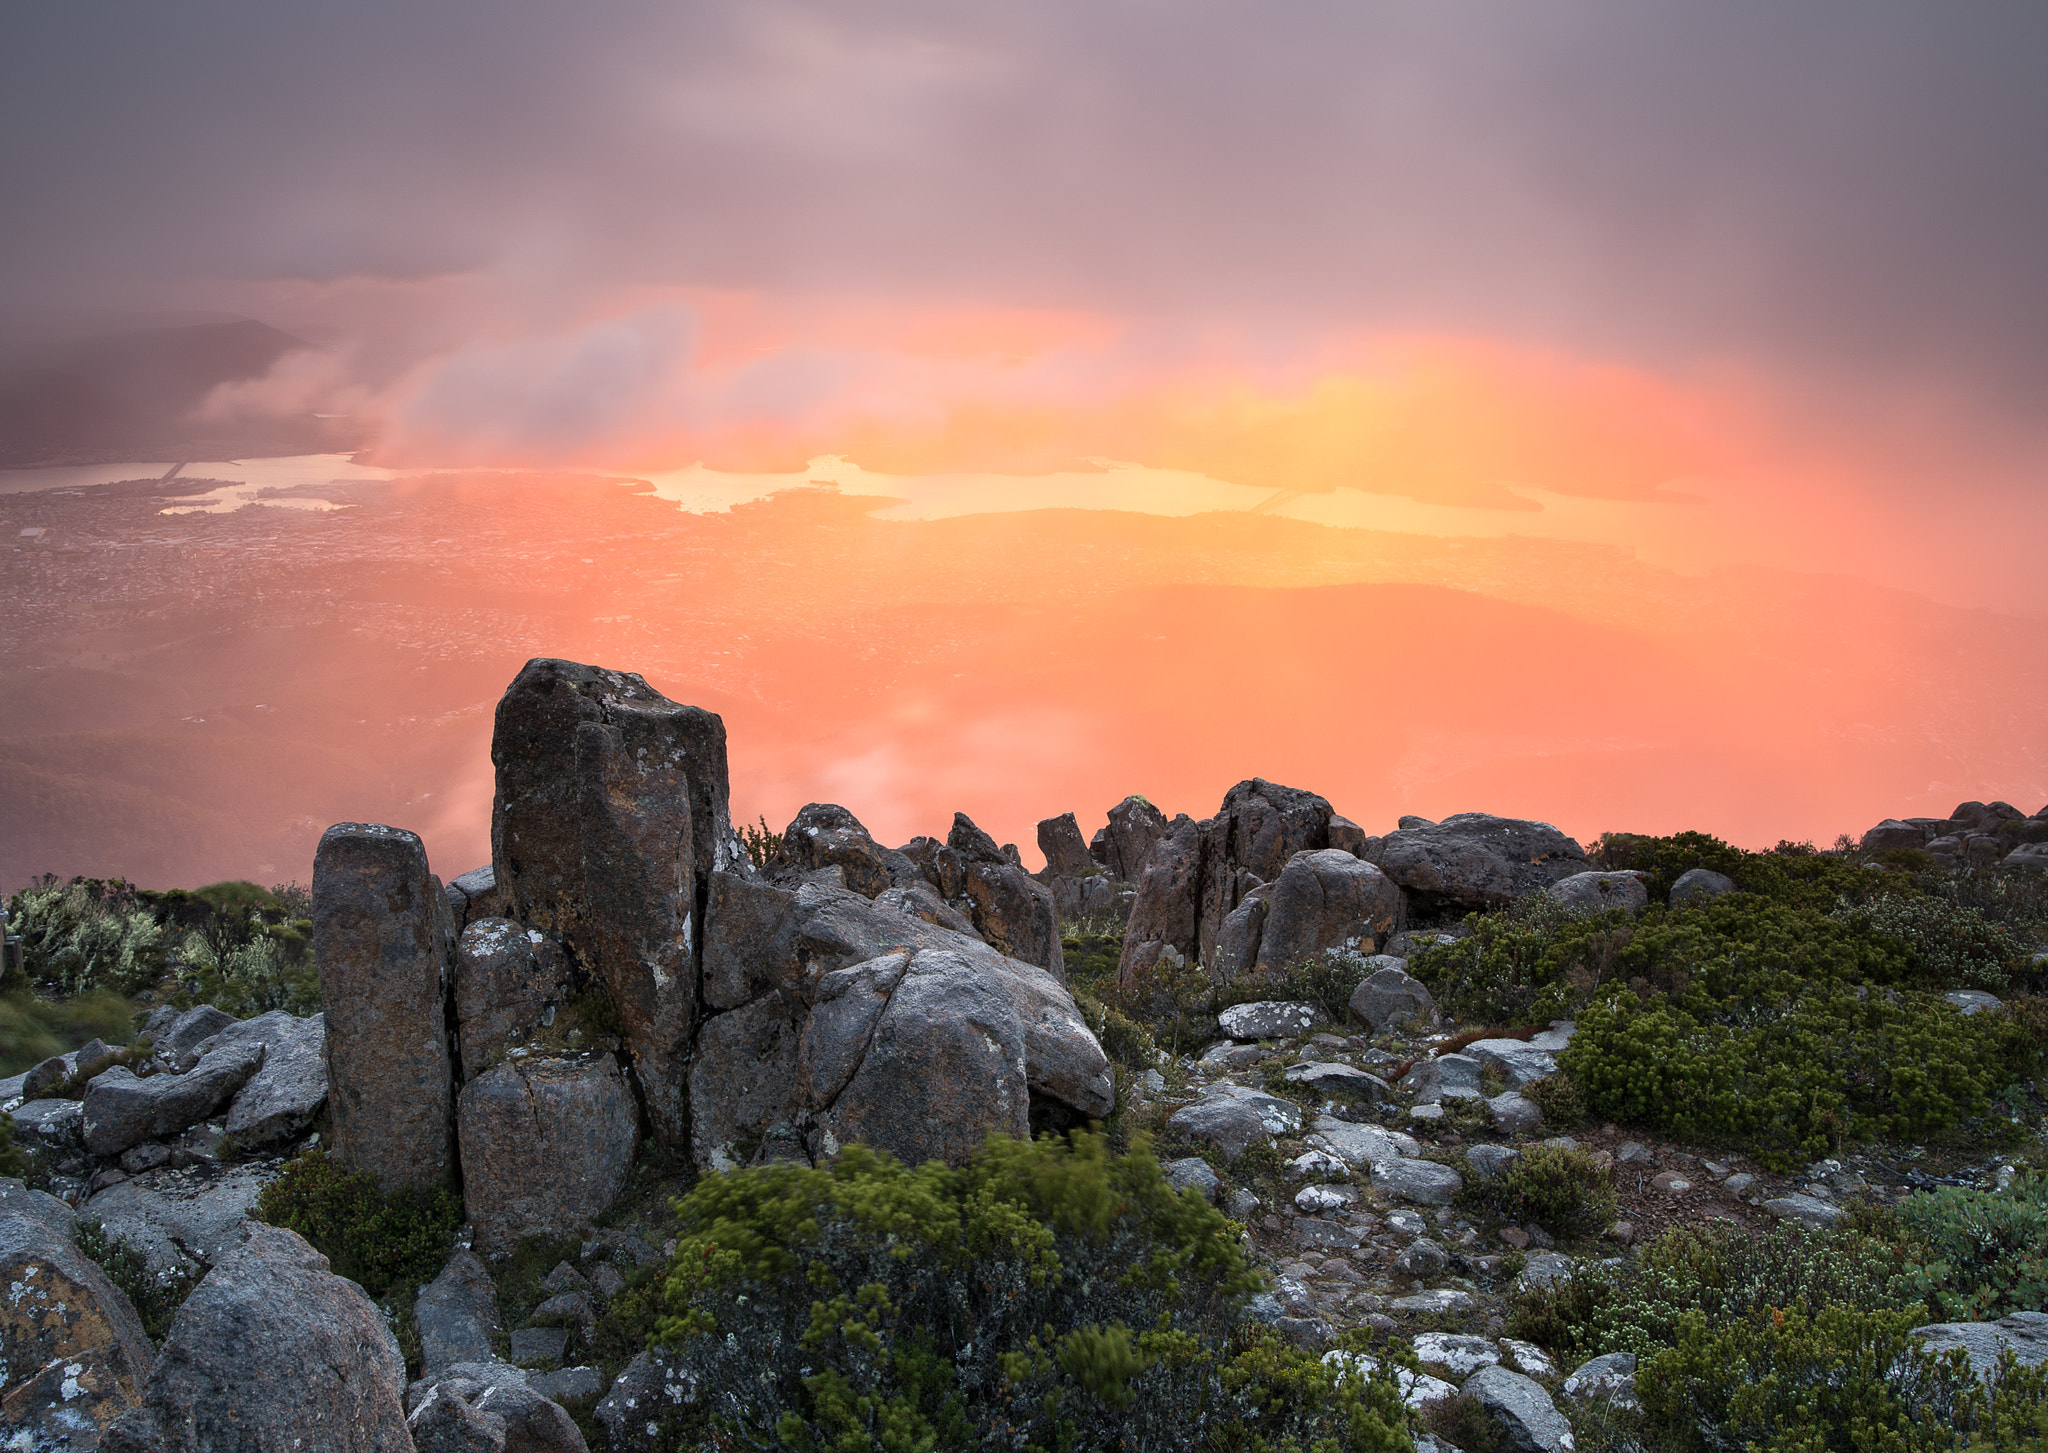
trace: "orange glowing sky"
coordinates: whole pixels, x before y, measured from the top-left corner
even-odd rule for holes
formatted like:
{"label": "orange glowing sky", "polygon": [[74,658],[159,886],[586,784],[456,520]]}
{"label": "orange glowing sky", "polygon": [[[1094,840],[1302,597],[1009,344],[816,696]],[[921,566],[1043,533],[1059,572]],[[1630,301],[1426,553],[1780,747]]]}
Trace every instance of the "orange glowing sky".
{"label": "orange glowing sky", "polygon": [[[1035,818],[1073,808],[1088,822],[1129,790],[1197,814],[1254,772],[1322,791],[1366,824],[1475,808],[1547,817],[1573,829],[1703,827],[1748,843],[1832,835],[1971,797],[2048,800],[2048,650],[2038,561],[2048,534],[2046,195],[2038,188],[2048,97],[2032,70],[2048,19],[1985,9],[1881,16],[1843,0],[1794,15],[1763,7],[1369,3],[1315,16],[1216,4],[1161,21],[1142,4],[958,5],[892,0],[855,16],[813,3],[578,9],[368,3],[320,16],[220,0],[171,18],[137,7],[113,31],[56,8],[27,18],[0,62],[0,184],[25,221],[0,240],[0,317],[228,313],[271,321],[312,344],[201,406],[213,422],[342,415],[421,517],[376,538],[504,611],[504,634],[371,738],[320,737],[337,763],[396,753],[444,781],[379,785],[339,764],[303,813],[426,810],[438,868],[472,866],[487,796],[476,710],[528,654],[600,658],[728,715],[740,808],[781,821],[812,796],[838,798],[890,839],[940,830],[956,806],[1029,848]],[[464,566],[432,491],[563,544],[547,567]],[[103,670],[83,607],[77,633],[27,639],[12,666]],[[85,777],[28,712],[8,727],[22,771]],[[384,672],[412,648],[368,628],[331,669]],[[541,476],[647,480],[625,513]],[[223,700],[261,688],[220,663]],[[777,491],[836,488],[851,507]]]}

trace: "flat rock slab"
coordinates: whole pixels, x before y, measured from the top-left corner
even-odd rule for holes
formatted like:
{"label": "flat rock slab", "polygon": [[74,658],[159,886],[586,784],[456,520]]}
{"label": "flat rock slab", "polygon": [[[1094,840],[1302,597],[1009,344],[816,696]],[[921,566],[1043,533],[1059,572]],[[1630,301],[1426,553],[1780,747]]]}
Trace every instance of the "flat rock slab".
{"label": "flat rock slab", "polygon": [[1842,1207],[1816,1197],[1803,1194],[1794,1194],[1763,1201],[1763,1210],[1782,1220],[1788,1220],[1819,1228],[1831,1226],[1846,1214]]}
{"label": "flat rock slab", "polygon": [[1427,1161],[1403,1159],[1372,1165],[1371,1176],[1375,1188],[1390,1196],[1419,1204],[1439,1206],[1448,1205],[1463,1187],[1463,1178],[1452,1168]]}
{"label": "flat rock slab", "polygon": [[1440,1288],[1423,1291],[1388,1302],[1389,1311],[1415,1315],[1468,1315],[1477,1307],[1477,1301],[1472,1295],[1461,1290]]}
{"label": "flat rock slab", "polygon": [[1303,1216],[1295,1220],[1292,1228],[1295,1241],[1302,1246],[1331,1250],[1347,1251],[1357,1249],[1362,1239],[1360,1233],[1346,1226],[1312,1216]]}
{"label": "flat rock slab", "polygon": [[242,1242],[248,1225],[247,1216],[261,1192],[281,1171],[282,1162],[270,1161],[227,1167],[158,1168],[131,1178],[98,1193],[84,1206],[84,1218],[97,1219],[107,1233],[122,1238],[143,1254],[152,1274],[165,1277],[186,1275],[206,1269]]}
{"label": "flat rock slab", "polygon": [[1388,955],[1373,955],[1366,960],[1369,972],[1350,996],[1349,1008],[1378,1032],[1402,1024],[1424,1027],[1437,1021],[1437,1008],[1428,988],[1405,971],[1405,960]]}
{"label": "flat rock slab", "polygon": [[84,1145],[82,1129],[82,1106],[76,1101],[61,1099],[44,1099],[23,1102],[11,1111],[17,1144],[61,1152],[82,1150]]}
{"label": "flat rock slab", "polygon": [[1501,1352],[1494,1343],[1485,1338],[1438,1332],[1419,1333],[1413,1340],[1413,1350],[1420,1361],[1446,1369],[1454,1375],[1462,1377],[1502,1362]]}
{"label": "flat rock slab", "polygon": [[115,1066],[96,1076],[86,1088],[82,1103],[82,1131],[89,1154],[110,1158],[140,1143],[173,1135],[209,1118],[226,1105],[263,1065],[265,1050],[261,1043],[235,1045],[207,1055],[190,1072],[139,1077],[125,1067]]}
{"label": "flat rock slab", "polygon": [[1558,1411],[1546,1390],[1533,1379],[1499,1366],[1484,1368],[1465,1381],[1462,1391],[1475,1398],[1504,1434],[1506,1445],[1516,1453],[1573,1453],[1575,1445],[1570,1422]]}
{"label": "flat rock slab", "polygon": [[1313,1033],[1325,1018],[1314,1006],[1305,1003],[1284,1001],[1263,1001],[1232,1006],[1218,1015],[1218,1023],[1223,1033],[1240,1042],[1296,1038]]}
{"label": "flat rock slab", "polygon": [[1348,1167],[1380,1165],[1419,1155],[1421,1146],[1416,1139],[1401,1132],[1386,1130],[1378,1126],[1353,1123],[1328,1116],[1318,1116],[1306,1141],[1312,1148],[1332,1156]]}
{"label": "flat rock slab", "polygon": [[1301,1110],[1291,1102],[1226,1082],[1212,1087],[1203,1098],[1173,1113],[1166,1123],[1170,1133],[1195,1144],[1211,1146],[1232,1163],[1252,1146],[1267,1143],[1273,1136],[1295,1133],[1302,1124]]}
{"label": "flat rock slab", "polygon": [[1345,1064],[1305,1062],[1288,1067],[1282,1074],[1286,1082],[1303,1085],[1327,1099],[1348,1101],[1358,1104],[1376,1104],[1386,1099],[1392,1091],[1386,1082],[1378,1076]]}
{"label": "flat rock slab", "polygon": [[1512,1039],[1488,1039],[1474,1042],[1463,1049],[1465,1055],[1499,1071],[1514,1088],[1520,1088],[1556,1073],[1556,1060],[1552,1053],[1531,1043]]}

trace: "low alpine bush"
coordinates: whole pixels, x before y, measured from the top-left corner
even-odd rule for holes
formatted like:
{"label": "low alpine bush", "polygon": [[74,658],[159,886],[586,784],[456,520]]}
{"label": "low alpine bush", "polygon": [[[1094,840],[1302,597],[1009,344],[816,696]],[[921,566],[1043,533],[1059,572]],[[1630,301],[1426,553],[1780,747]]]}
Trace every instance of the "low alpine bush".
{"label": "low alpine bush", "polygon": [[445,1263],[462,1220],[461,1202],[451,1191],[411,1189],[384,1192],[371,1173],[346,1170],[317,1149],[297,1155],[261,1193],[253,1214],[257,1219],[295,1231],[327,1257],[335,1273],[360,1283],[373,1295],[382,1295],[395,1285],[423,1283],[437,1276]]}
{"label": "low alpine bush", "polygon": [[1606,1171],[1586,1152],[1538,1145],[1522,1152],[1496,1177],[1481,1184],[1475,1194],[1506,1219],[1523,1224],[1533,1222],[1557,1237],[1575,1238],[1597,1235],[1616,1219],[1617,1198]]}

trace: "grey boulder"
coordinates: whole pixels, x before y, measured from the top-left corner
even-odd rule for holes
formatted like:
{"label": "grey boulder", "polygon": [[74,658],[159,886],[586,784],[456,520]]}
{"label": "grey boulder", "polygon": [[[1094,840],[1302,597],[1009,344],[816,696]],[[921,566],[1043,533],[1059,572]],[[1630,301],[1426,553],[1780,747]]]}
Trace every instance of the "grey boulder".
{"label": "grey boulder", "polygon": [[1574,1440],[1570,1423],[1557,1409],[1547,1391],[1533,1379],[1498,1365],[1481,1369],[1465,1381],[1461,1391],[1474,1398],[1500,1429],[1507,1446],[1516,1453],[1573,1453]]}
{"label": "grey boulder", "polygon": [[1801,1194],[1792,1194],[1764,1201],[1762,1209],[1781,1220],[1794,1221],[1816,1228],[1825,1228],[1842,1219],[1846,1212],[1839,1206],[1812,1196]]}
{"label": "grey boulder", "polygon": [[279,1173],[279,1162],[247,1162],[232,1166],[159,1167],[134,1176],[97,1193],[85,1204],[84,1215],[141,1252],[152,1274],[164,1279],[204,1272],[241,1243],[249,1225],[248,1217],[263,1189]]}
{"label": "grey boulder", "polygon": [[1399,1088],[1412,1094],[1418,1104],[1435,1104],[1447,1098],[1480,1098],[1483,1063],[1468,1054],[1453,1053],[1418,1061],[1399,1082]]}
{"label": "grey boulder", "polygon": [[456,1363],[487,1363],[495,1360],[493,1335],[503,1328],[493,1282],[483,1262],[468,1250],[455,1250],[436,1279],[420,1289],[414,1308],[420,1336],[423,1377],[435,1379]]}
{"label": "grey boulder", "polygon": [[1681,875],[1674,883],[1668,898],[1669,906],[1673,908],[1702,905],[1738,890],[1738,885],[1729,877],[1716,871],[1696,867]]}
{"label": "grey boulder", "polygon": [[453,968],[453,1001],[463,1078],[473,1080],[502,1059],[508,1049],[552,1020],[553,1011],[566,996],[566,966],[558,946],[539,931],[502,917],[487,917],[469,923],[457,940]]}
{"label": "grey boulder", "polygon": [[1337,948],[1373,950],[1399,927],[1404,905],[1400,892],[1378,868],[1336,847],[1295,852],[1287,861],[1274,884],[1269,911],[1260,934],[1254,962],[1260,973],[1275,974],[1290,964]]}
{"label": "grey boulder", "polygon": [[1958,1348],[1966,1354],[1977,1378],[1988,1381],[2003,1353],[2010,1351],[2021,1365],[2038,1366],[2048,1361],[2048,1314],[2022,1311],[1993,1322],[1933,1324],[1921,1327],[1911,1333],[1937,1354]]}
{"label": "grey boulder", "polygon": [[243,1149],[259,1148],[294,1139],[312,1123],[326,1099],[326,1023],[324,1013],[300,1019],[280,1010],[232,1024],[201,1044],[202,1068],[216,1053],[250,1045],[262,1046],[262,1066],[235,1094],[222,1128]]}
{"label": "grey boulder", "polygon": [[1378,1076],[1345,1064],[1305,1062],[1288,1067],[1283,1076],[1287,1083],[1303,1085],[1326,1099],[1343,1100],[1359,1104],[1373,1104],[1383,1102],[1391,1092],[1386,1082]]}
{"label": "grey boulder", "polygon": [[161,1139],[191,1127],[221,1110],[263,1065],[265,1052],[262,1043],[230,1045],[206,1056],[187,1074],[139,1077],[123,1066],[113,1066],[91,1080],[82,1101],[82,1131],[88,1153],[108,1158],[145,1141]]}
{"label": "grey boulder", "polygon": [[1401,828],[1381,840],[1376,861],[1388,877],[1423,911],[1492,908],[1586,870],[1585,854],[1577,842],[1549,824],[1476,813],[1451,815],[1440,823]]}
{"label": "grey boulder", "polygon": [[1168,1134],[1191,1143],[1215,1148],[1227,1163],[1234,1163],[1248,1148],[1266,1143],[1276,1135],[1291,1134],[1301,1127],[1301,1112],[1290,1102],[1231,1084],[1217,1085],[1203,1098],[1175,1112],[1167,1120]]}
{"label": "grey boulder", "polygon": [[611,1053],[509,1060],[463,1087],[457,1109],[467,1211],[476,1229],[476,1247],[486,1255],[513,1249],[522,1236],[539,1233],[562,1234],[603,1213],[624,1188],[638,1140],[638,1114],[632,1093]]}
{"label": "grey boulder", "polygon": [[1583,1364],[1564,1381],[1562,1391],[1568,1397],[1581,1400],[1605,1399],[1626,1410],[1639,1406],[1635,1395],[1635,1377],[1638,1359],[1635,1353],[1619,1352],[1594,1358]]}
{"label": "grey boulder", "polygon": [[1555,882],[1546,890],[1551,898],[1576,913],[1602,913],[1613,910],[1624,910],[1633,915],[1641,912],[1648,905],[1648,889],[1639,876],[1632,872],[1590,871],[1572,874]]}
{"label": "grey boulder", "polygon": [[659,1348],[635,1355],[594,1409],[596,1417],[605,1428],[614,1453],[651,1453],[660,1446],[663,1428],[684,1414],[695,1401],[696,1383],[668,1349]]}
{"label": "grey boulder", "polygon": [[1487,1039],[1468,1044],[1461,1053],[1483,1065],[1496,1069],[1512,1086],[1518,1088],[1548,1077],[1556,1072],[1556,1061],[1553,1052],[1534,1043],[1511,1039]]}
{"label": "grey boulder", "polygon": [[1418,1204],[1440,1206],[1449,1205],[1463,1187],[1463,1179],[1454,1169],[1430,1161],[1402,1159],[1372,1165],[1371,1176],[1374,1187],[1389,1197]]}
{"label": "grey boulder", "polygon": [[1365,1021],[1377,1032],[1400,1026],[1423,1028],[1436,1022],[1438,1011],[1429,989],[1406,971],[1405,961],[1385,955],[1375,955],[1366,960],[1370,971],[1354,991],[1349,1002],[1352,1012]]}
{"label": "grey boulder", "polygon": [[1314,1005],[1289,1001],[1262,1001],[1231,1006],[1218,1015],[1219,1027],[1225,1035],[1240,1042],[1252,1042],[1269,1039],[1297,1038],[1312,1033],[1324,1018]]}
{"label": "grey boulder", "polygon": [[175,1073],[184,1073],[196,1065],[203,1043],[238,1022],[234,1016],[212,1005],[200,1005],[179,1014],[168,1022],[154,1039],[153,1056],[168,1065]]}

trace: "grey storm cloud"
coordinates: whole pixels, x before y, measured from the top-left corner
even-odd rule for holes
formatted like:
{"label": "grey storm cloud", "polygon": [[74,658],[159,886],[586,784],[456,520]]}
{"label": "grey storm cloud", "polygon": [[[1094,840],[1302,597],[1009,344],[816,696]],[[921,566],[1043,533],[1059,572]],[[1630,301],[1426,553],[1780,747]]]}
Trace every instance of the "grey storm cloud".
{"label": "grey storm cloud", "polygon": [[10,4],[0,22],[0,289],[11,303],[171,297],[191,279],[403,278],[478,271],[559,289],[597,280],[963,299],[1284,326],[1487,330],[1668,360],[1761,359],[1796,370],[1928,376],[2029,402],[2048,377],[2048,8],[1976,3],[1540,0],[1197,4],[1144,0],[695,4],[201,0],[120,3]]}

